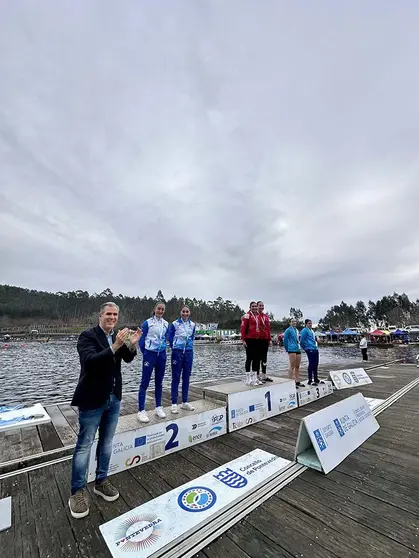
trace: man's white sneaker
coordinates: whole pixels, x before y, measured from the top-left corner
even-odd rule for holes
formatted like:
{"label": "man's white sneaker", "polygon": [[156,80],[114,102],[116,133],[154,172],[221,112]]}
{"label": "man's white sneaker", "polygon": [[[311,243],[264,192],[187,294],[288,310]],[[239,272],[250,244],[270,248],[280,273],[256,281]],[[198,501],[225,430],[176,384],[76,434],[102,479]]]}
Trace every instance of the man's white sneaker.
{"label": "man's white sneaker", "polygon": [[179,412],[178,405],[176,404],[172,404],[171,409],[171,413],[174,414],[178,414]]}
{"label": "man's white sneaker", "polygon": [[156,407],[155,411],[155,415],[159,418],[163,419],[166,418],[166,415],[163,409],[163,407],[159,406],[161,407]]}
{"label": "man's white sneaker", "polygon": [[147,412],[144,410],[137,412],[137,420],[143,423],[148,423],[150,419],[149,418]]}
{"label": "man's white sneaker", "polygon": [[189,411],[194,411],[195,409],[195,407],[193,406],[188,402],[181,404],[181,409]]}

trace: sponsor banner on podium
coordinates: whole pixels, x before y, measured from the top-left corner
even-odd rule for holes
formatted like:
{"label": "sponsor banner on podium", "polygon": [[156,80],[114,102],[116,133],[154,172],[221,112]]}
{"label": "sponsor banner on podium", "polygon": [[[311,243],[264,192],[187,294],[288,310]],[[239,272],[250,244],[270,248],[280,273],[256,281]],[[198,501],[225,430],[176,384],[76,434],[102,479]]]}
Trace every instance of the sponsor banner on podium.
{"label": "sponsor banner on podium", "polygon": [[356,368],[358,369],[337,370],[328,372],[330,379],[338,390],[343,389],[357,387],[368,384],[372,383],[371,379],[363,368]]}
{"label": "sponsor banner on podium", "polygon": [[228,425],[229,431],[233,431],[293,409],[297,407],[297,400],[295,382],[292,380],[277,383],[265,384],[259,387],[240,392],[232,393],[228,395]]}
{"label": "sponsor banner on podium", "polygon": [[[309,415],[301,420],[295,455],[296,461],[308,466],[313,466],[327,474],[379,429],[379,425],[372,413],[370,406],[361,393],[356,394],[315,413]],[[317,457],[318,467],[312,465],[313,457]]]}
{"label": "sponsor banner on podium", "polygon": [[[138,423],[138,428],[118,433],[114,436],[112,454],[109,469],[109,475],[115,474],[143,463],[186,448],[227,433],[226,411],[225,406],[213,409],[181,417],[175,420],[166,420],[145,426]],[[91,450],[88,477],[88,482],[95,480],[96,462],[96,452],[98,440],[95,440]]]}
{"label": "sponsor banner on podium", "polygon": [[325,383],[317,386],[308,386],[304,388],[300,388],[297,390],[298,406],[300,407],[331,394],[333,394],[333,384],[329,381],[325,381]]}
{"label": "sponsor banner on podium", "polygon": [[177,543],[179,539],[192,534],[253,491],[290,464],[288,460],[283,459],[264,451],[257,449],[194,480],[132,510],[100,526],[100,530],[113,557],[118,558],[130,556],[134,558],[147,558],[160,551],[169,552]]}

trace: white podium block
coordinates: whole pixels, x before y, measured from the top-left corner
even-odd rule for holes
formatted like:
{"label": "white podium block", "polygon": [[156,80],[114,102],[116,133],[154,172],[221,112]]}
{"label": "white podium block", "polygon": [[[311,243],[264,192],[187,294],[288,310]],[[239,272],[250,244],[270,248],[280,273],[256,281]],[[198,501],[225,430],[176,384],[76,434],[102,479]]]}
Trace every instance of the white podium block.
{"label": "white podium block", "polygon": [[[139,423],[136,414],[120,417],[113,443],[113,449],[109,469],[109,475],[114,474],[197,444],[227,433],[226,411],[225,407],[203,400],[193,401],[194,411],[184,411],[179,408],[179,414],[175,415],[170,413],[170,407],[165,408],[167,419],[158,419],[153,412],[149,412],[150,423]],[[95,480],[97,439],[93,443],[90,457],[88,482]]]}
{"label": "white podium block", "polygon": [[331,394],[333,394],[333,384],[329,381],[325,381],[325,383],[317,386],[309,386],[302,388],[297,389],[297,394],[298,406],[300,407]]}
{"label": "white podium block", "polygon": [[373,383],[371,379],[363,368],[358,368],[354,369],[341,370],[329,371],[329,377],[330,378],[337,390],[351,388]]}
{"label": "white podium block", "polygon": [[279,475],[282,470],[291,463],[287,460],[283,459],[262,450],[256,449],[202,476],[152,500],[100,526],[100,530],[113,558],[124,558],[128,556],[143,558],[162,556],[170,556],[173,548],[217,519],[221,514],[225,514],[233,506]]}
{"label": "white podium block", "polygon": [[304,465],[322,471],[326,474],[333,469],[379,429],[379,424],[373,415],[369,405],[361,393],[358,393],[310,415],[301,420],[295,454],[295,460]]}
{"label": "white podium block", "polygon": [[248,386],[241,382],[234,382],[213,386],[208,390],[204,390],[205,395],[221,399],[227,399],[228,405],[228,428],[230,432],[269,418],[293,409],[297,407],[296,385],[294,381],[282,378],[273,378],[273,381],[259,386]]}
{"label": "white podium block", "polygon": [[9,497],[4,498],[0,499],[0,532],[6,530],[10,528],[12,524],[12,499],[13,498]]}
{"label": "white podium block", "polygon": [[6,411],[0,412],[0,431],[24,428],[30,426],[35,426],[51,422],[51,419],[45,409],[39,402],[31,406],[12,411]]}
{"label": "white podium block", "polygon": [[382,403],[386,400],[382,399],[381,399],[365,397],[365,399],[369,405],[372,411]]}

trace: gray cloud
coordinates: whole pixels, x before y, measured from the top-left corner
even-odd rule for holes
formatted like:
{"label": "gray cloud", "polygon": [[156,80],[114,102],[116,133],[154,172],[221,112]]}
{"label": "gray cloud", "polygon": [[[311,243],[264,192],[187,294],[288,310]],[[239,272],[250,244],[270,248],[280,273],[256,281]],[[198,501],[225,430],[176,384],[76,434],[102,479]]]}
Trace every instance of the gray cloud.
{"label": "gray cloud", "polygon": [[396,289],[419,297],[419,235],[416,222],[419,203],[419,76],[415,70],[419,41],[416,27],[419,5],[409,0],[400,8],[393,2],[310,3],[305,2],[203,1],[142,2],[128,1],[117,5],[112,1],[32,2],[19,0],[3,4],[0,25],[0,222],[1,282],[54,291],[81,288],[97,292],[108,286],[116,292],[153,295],[160,287],[164,293],[210,298],[220,295],[246,304],[250,298],[261,298],[278,316],[287,313],[291,304],[318,318],[332,303],[379,297]]}

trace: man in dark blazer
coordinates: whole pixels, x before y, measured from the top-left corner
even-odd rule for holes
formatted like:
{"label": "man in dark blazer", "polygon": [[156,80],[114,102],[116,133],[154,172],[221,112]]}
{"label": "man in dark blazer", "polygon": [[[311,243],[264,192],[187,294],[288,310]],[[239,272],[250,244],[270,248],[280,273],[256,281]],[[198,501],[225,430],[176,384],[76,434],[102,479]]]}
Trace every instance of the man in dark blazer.
{"label": "man in dark blazer", "polygon": [[72,464],[71,496],[69,500],[69,506],[72,517],[79,519],[88,515],[89,509],[86,487],[86,479],[89,463],[91,448],[98,429],[99,435],[97,450],[97,465],[94,492],[110,502],[115,501],[119,496],[118,490],[112,485],[107,477],[114,436],[119,416],[122,388],[121,361],[131,362],[136,354],[136,348],[142,332],[139,328],[135,333],[125,327],[116,334],[114,330],[119,317],[119,308],[114,302],[107,302],[100,307],[99,325],[80,334],[77,346],[81,367],[79,379],[71,404],[79,407],[79,433]]}

